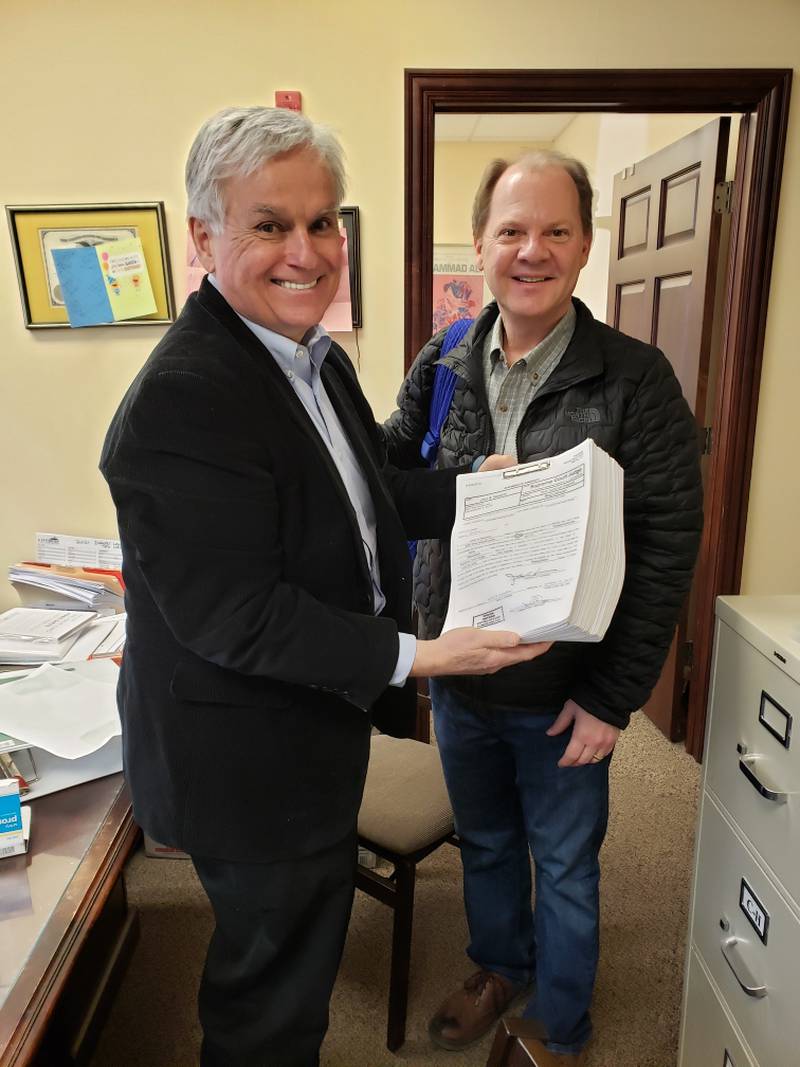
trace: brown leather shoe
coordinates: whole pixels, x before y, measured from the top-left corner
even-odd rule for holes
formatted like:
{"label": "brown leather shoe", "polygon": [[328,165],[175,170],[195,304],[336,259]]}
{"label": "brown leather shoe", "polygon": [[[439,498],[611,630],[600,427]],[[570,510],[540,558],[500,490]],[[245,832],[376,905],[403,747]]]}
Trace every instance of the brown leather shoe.
{"label": "brown leather shoe", "polygon": [[502,1015],[516,997],[527,990],[527,986],[515,984],[505,977],[495,972],[480,970],[468,978],[460,988],[447,997],[429,1023],[429,1033],[433,1042],[445,1049],[454,1051],[464,1049],[485,1035]]}

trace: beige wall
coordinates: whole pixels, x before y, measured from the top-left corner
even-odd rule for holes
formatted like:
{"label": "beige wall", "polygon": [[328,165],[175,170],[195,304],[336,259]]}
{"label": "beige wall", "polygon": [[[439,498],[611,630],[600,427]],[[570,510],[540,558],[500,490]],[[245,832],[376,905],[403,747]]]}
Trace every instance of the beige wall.
{"label": "beige wall", "polygon": [[472,245],[471,219],[473,199],[484,170],[490,161],[497,158],[514,159],[528,149],[540,147],[539,143],[501,142],[442,142],[436,143],[434,157],[434,243]]}
{"label": "beige wall", "polygon": [[[410,0],[394,7],[363,0],[297,0],[290,6],[267,0],[163,4],[144,0],[131,10],[92,0],[70,5],[51,0],[29,5],[0,0],[1,197],[3,203],[56,203],[164,199],[178,294],[182,287],[183,212],[182,165],[194,131],[209,113],[231,103],[272,102],[274,89],[300,89],[308,115],[338,127],[349,157],[350,201],[361,206],[365,327],[360,338],[362,383],[380,417],[390,411],[402,371],[403,289],[403,68],[408,67],[630,67],[792,66],[800,52],[800,10],[794,0],[764,0],[759,9],[759,33],[753,33],[752,6],[739,0],[674,1],[661,12],[630,0],[564,0],[558,5],[531,4],[528,0],[497,0],[487,25],[485,2],[463,0],[455,19],[450,3]],[[0,566],[30,554],[35,529],[103,535],[114,533],[114,516],[95,466],[105,427],[125,387],[161,333],[157,327],[26,332],[22,324],[8,235],[0,232],[0,450],[3,490],[0,517]],[[800,527],[800,487],[785,458],[800,454],[800,422],[794,409],[800,388],[800,362],[796,354],[794,251],[800,240],[800,202],[790,195],[800,179],[800,110],[794,108],[790,122],[772,297],[770,303],[744,574],[746,591],[800,590],[797,532]],[[0,608],[14,603],[10,589],[0,582]]]}

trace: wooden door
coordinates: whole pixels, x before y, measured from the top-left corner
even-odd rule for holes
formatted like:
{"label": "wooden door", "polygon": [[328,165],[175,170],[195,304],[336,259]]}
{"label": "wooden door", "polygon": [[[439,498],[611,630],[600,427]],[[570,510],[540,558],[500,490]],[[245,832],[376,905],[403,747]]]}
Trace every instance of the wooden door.
{"label": "wooden door", "polygon": [[[607,322],[623,332],[660,347],[669,359],[698,423],[700,439],[706,439],[708,394],[725,194],[725,180],[730,119],[720,118],[617,174],[614,180]],[[662,672],[644,711],[671,741],[684,738],[686,723],[686,687],[691,666],[691,640],[694,630],[690,594]]]}

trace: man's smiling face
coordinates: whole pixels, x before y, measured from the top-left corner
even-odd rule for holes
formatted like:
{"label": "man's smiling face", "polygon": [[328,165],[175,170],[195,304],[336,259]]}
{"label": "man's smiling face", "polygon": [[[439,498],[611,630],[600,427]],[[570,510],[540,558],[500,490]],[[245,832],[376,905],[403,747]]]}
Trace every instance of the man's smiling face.
{"label": "man's smiling face", "polygon": [[497,301],[507,330],[518,328],[528,335],[532,330],[541,341],[567,312],[579,273],[588,258],[592,238],[582,230],[577,188],[567,171],[555,166],[529,171],[512,165],[501,175],[494,189],[484,232],[475,240],[478,262]]}
{"label": "man's smiling face", "polygon": [[212,234],[201,220],[189,220],[197,252],[206,270],[214,273],[221,292],[232,308],[247,319],[299,342],[310,328],[319,322],[337,290],[342,263],[342,238],[339,232],[335,185],[328,167],[314,148],[302,147],[272,158],[247,178],[233,176],[224,183],[225,223],[221,234]]}

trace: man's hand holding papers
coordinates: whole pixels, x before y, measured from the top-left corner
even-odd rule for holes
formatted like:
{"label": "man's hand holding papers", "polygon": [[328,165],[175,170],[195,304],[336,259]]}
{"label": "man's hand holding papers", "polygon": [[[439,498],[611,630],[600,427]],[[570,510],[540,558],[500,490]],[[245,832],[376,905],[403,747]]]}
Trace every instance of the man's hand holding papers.
{"label": "man's hand holding papers", "polygon": [[516,631],[526,643],[544,640],[600,641],[608,627],[620,594],[625,568],[624,535],[622,520],[623,471],[615,461],[589,439],[567,452],[535,462],[460,476],[457,483],[457,512],[451,542],[452,583],[444,633],[460,626]]}
{"label": "man's hand holding papers", "polygon": [[517,456],[509,454],[493,454],[486,457],[478,469],[478,473],[504,469],[518,464]]}
{"label": "man's hand holding papers", "polygon": [[458,627],[434,640],[421,640],[417,642],[417,651],[410,673],[411,677],[429,677],[441,675],[466,675],[495,673],[503,668],[534,659],[548,650],[551,643],[523,643],[518,634],[507,631],[486,632],[470,627]]}

